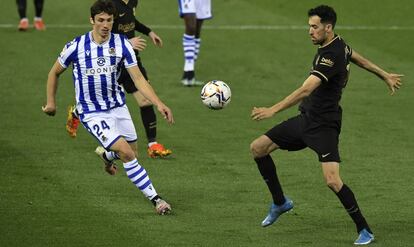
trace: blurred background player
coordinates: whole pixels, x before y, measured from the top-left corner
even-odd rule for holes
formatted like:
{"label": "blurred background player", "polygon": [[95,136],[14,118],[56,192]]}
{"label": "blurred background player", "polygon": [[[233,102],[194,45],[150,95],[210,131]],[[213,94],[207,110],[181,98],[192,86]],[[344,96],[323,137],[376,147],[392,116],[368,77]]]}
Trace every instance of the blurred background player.
{"label": "blurred background player", "polygon": [[198,57],[200,49],[201,43],[201,39],[200,37],[202,25],[204,20],[212,18],[211,5],[211,0],[178,0],[180,17],[184,19],[185,27],[185,32],[183,35],[182,43],[183,45],[185,64],[184,62],[184,71],[181,83],[185,86],[202,85],[203,83],[195,79],[195,63]]}
{"label": "blurred background player", "polygon": [[[153,43],[158,47],[163,47],[162,39],[153,31],[148,27],[136,19],[135,14],[135,10],[138,4],[138,0],[112,0],[117,10],[112,32],[126,35],[133,46],[139,68],[145,79],[148,81],[148,77],[138,52],[145,49],[146,45],[146,41],[140,37],[135,37],[135,30],[150,37]],[[118,82],[123,86],[127,93],[132,94],[140,107],[141,117],[148,141],[148,154],[151,158],[160,157],[166,157],[172,153],[171,149],[166,149],[163,145],[157,142],[156,131],[157,120],[154,110],[153,104],[138,91],[133,82],[126,69],[122,68],[120,77],[118,78]],[[73,113],[74,107],[68,109],[68,117],[66,129],[71,136],[75,138],[79,121]]]}
{"label": "blurred background player", "polygon": [[136,85],[147,98],[156,105],[158,110],[169,123],[174,123],[172,112],[158,97],[151,86],[144,78],[138,67],[133,48],[124,35],[115,34],[111,33],[116,8],[111,0],[97,0],[90,9],[90,22],[92,26],[92,30],[67,43],[48,74],[47,87],[47,104],[41,108],[46,115],[54,116],[56,112],[56,95],[59,77],[72,63],[74,85],[76,93],[76,108],[83,125],[89,132],[101,145],[96,151],[105,161],[107,167],[111,167],[116,171],[112,161],[120,158],[130,181],[153,203],[158,214],[165,214],[170,212],[171,206],[158,195],[146,171],[137,160],[137,136],[134,125],[125,100],[125,94],[116,79],[119,75],[121,66],[125,67]]}
{"label": "blurred background player", "polygon": [[[27,0],[16,0],[18,11],[20,17],[20,21],[18,26],[18,30],[21,31],[26,31],[29,27],[29,21],[26,14],[27,6]],[[44,0],[34,0],[35,11],[34,24],[35,29],[40,31],[44,31],[46,28],[44,23],[42,19],[42,15],[44,3]]]}

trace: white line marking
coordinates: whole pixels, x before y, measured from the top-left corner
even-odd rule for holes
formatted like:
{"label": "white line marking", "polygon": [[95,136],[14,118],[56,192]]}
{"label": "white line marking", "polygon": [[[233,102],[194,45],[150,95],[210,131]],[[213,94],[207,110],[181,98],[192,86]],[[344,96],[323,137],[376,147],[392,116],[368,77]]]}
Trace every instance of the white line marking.
{"label": "white line marking", "polygon": [[[220,30],[307,30],[309,27],[305,25],[203,25],[203,29]],[[395,31],[414,31],[414,26],[347,26],[337,25],[336,28],[338,30],[365,30],[382,31],[386,30]],[[46,23],[47,28],[55,29],[67,29],[86,28],[90,28],[92,25],[80,24],[50,24]],[[153,29],[160,29],[183,30],[185,26],[181,25],[158,25],[148,25]],[[0,24],[0,28],[17,28],[17,24]]]}

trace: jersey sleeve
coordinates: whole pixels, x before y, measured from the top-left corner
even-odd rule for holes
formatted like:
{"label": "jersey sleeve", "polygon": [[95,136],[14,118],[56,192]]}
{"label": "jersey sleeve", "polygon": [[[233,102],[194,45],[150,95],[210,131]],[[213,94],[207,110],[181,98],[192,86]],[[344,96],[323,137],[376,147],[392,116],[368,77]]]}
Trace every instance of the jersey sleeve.
{"label": "jersey sleeve", "polygon": [[70,42],[69,42],[65,45],[58,58],[58,62],[60,63],[62,67],[66,68],[73,62],[75,57],[76,57],[77,44],[77,40],[76,39]]}
{"label": "jersey sleeve", "polygon": [[148,36],[148,35],[151,31],[151,29],[142,23],[140,22],[136,19],[135,20],[135,30]]}
{"label": "jersey sleeve", "polygon": [[335,76],[338,72],[338,65],[337,67],[338,60],[337,56],[333,53],[322,53],[319,57],[312,71],[311,70],[311,74],[316,76],[322,80],[322,82],[328,82],[331,77]]}
{"label": "jersey sleeve", "polygon": [[125,68],[127,68],[137,65],[137,60],[132,46],[130,42],[125,35],[124,37],[121,37],[123,46],[123,63]]}

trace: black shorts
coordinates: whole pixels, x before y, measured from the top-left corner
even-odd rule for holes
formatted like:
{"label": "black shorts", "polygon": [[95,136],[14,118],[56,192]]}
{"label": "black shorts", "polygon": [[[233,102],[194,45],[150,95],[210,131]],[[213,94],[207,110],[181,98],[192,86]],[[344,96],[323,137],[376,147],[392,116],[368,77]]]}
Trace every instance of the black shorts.
{"label": "black shorts", "polygon": [[322,124],[312,119],[304,114],[299,115],[291,118],[277,125],[264,134],[268,137],[283,150],[296,151],[309,147],[317,153],[320,162],[340,162],[339,150],[338,149],[339,137],[341,126],[341,120],[331,122],[328,124]]}
{"label": "black shorts", "polygon": [[[134,93],[139,90],[135,87],[135,85],[126,68],[122,67],[120,76],[118,79],[118,83],[123,86],[123,87],[128,94],[130,94]],[[146,80],[148,81],[148,77],[145,69],[143,65],[139,56],[138,55],[136,56],[137,60],[137,64],[141,72]]]}

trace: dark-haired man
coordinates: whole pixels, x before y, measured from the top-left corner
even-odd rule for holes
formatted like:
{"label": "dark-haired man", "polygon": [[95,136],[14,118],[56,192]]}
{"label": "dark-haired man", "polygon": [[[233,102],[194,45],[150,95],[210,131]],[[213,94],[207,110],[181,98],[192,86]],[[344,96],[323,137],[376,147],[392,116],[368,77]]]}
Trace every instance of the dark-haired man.
{"label": "dark-haired man", "polygon": [[358,245],[369,244],[374,240],[374,236],[359,207],[352,190],[342,182],[339,173],[339,167],[340,159],[338,147],[342,115],[342,110],[339,104],[343,90],[347,83],[350,66],[350,61],[383,79],[393,94],[402,85],[401,80],[402,75],[388,73],[353,50],[346,44],[342,38],[334,33],[334,29],[336,21],[336,12],[329,6],[321,5],[308,11],[309,23],[309,32],[312,42],[319,47],[313,61],[313,67],[308,78],[304,81],[303,85],[279,102],[270,107],[254,107],[251,116],[255,121],[269,118],[282,111],[301,102],[299,108],[300,114],[277,125],[251,143],[251,151],[260,172],[268,187],[273,199],[268,215],[262,222],[263,227],[273,224],[279,216],[293,208],[293,201],[285,196],[278,179],[275,165],[270,155],[276,149],[295,151],[308,147],[317,153],[327,185],[337,196],[356,225],[357,231],[359,235],[354,244]]}
{"label": "dark-haired man", "polygon": [[[115,18],[112,32],[126,35],[134,49],[139,69],[148,82],[148,76],[139,56],[139,52],[145,49],[147,41],[139,36],[135,37],[135,30],[150,37],[153,43],[158,47],[163,47],[162,39],[153,31],[148,27],[136,19],[135,12],[138,4],[138,0],[112,0],[116,8],[117,12]],[[157,120],[153,105],[153,104],[140,93],[134,84],[126,69],[122,68],[118,81],[123,87],[128,94],[132,94],[140,108],[141,117],[148,143],[147,150],[148,156],[152,158],[169,156],[172,152],[171,150],[164,147],[157,139]],[[69,107],[66,128],[68,134],[72,137],[76,137],[77,133],[78,123],[79,121],[76,116],[76,112],[73,112],[74,107]]]}
{"label": "dark-haired man", "polygon": [[147,99],[157,106],[158,110],[169,123],[174,123],[172,112],[158,97],[150,85],[145,79],[139,69],[133,48],[125,36],[111,33],[114,17],[116,10],[114,4],[109,0],[98,0],[92,6],[90,11],[91,17],[92,31],[78,37],[66,44],[64,48],[48,74],[47,87],[47,104],[41,108],[46,115],[54,116],[56,112],[56,95],[59,76],[73,63],[73,77],[76,95],[76,108],[83,125],[105,150],[101,151],[101,156],[106,162],[108,170],[114,170],[113,160],[118,159],[122,161],[128,177],[135,186],[153,203],[158,214],[167,214],[172,208],[157,193],[146,171],[139,163],[137,159],[137,149],[136,145],[137,135],[128,108],[125,103],[125,94],[116,79],[119,75],[121,66],[125,66],[135,85]]}

